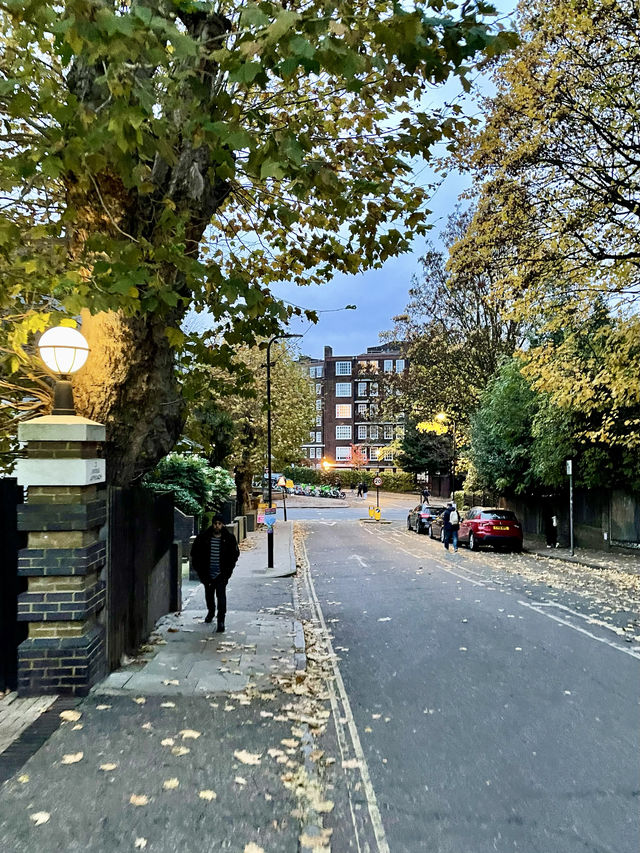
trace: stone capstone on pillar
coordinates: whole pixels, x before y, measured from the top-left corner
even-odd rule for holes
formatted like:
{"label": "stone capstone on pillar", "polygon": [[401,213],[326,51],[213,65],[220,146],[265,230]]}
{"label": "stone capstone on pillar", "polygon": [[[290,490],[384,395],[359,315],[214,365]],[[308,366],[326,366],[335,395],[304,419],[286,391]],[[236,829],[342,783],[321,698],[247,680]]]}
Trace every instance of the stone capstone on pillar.
{"label": "stone capstone on pillar", "polygon": [[26,422],[19,426],[19,439],[26,443],[26,458],[18,461],[17,474],[19,484],[28,487],[27,502],[19,508],[18,527],[29,535],[27,547],[19,552],[18,574],[28,578],[28,589],[18,597],[18,620],[29,622],[29,636],[18,648],[18,691],[20,695],[61,694],[86,695],[93,684],[104,676],[106,667],[105,628],[99,617],[105,606],[105,583],[102,577],[106,559],[106,545],[98,535],[106,520],[105,463],[99,454],[105,437],[105,426],[80,417],[51,415]]}

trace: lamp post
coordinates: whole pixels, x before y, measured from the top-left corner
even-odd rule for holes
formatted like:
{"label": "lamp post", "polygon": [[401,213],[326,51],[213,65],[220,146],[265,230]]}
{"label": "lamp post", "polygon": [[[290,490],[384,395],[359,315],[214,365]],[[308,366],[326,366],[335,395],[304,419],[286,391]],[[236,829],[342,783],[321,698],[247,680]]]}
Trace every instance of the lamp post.
{"label": "lamp post", "polygon": [[[266,364],[267,372],[266,376],[267,390],[267,450],[268,496],[268,506],[271,510],[272,500],[272,472],[271,449],[271,376],[270,372],[271,364],[271,346],[275,341],[284,339],[299,338],[303,336],[300,334],[279,334],[272,337],[267,344],[267,360]],[[267,568],[270,569],[274,567],[273,544],[273,524],[267,525]]]}
{"label": "lamp post", "polygon": [[58,326],[45,331],[38,342],[38,348],[40,356],[45,365],[54,373],[58,375],[54,389],[54,400],[53,415],[75,415],[71,381],[67,377],[81,368],[86,362],[89,352],[89,348],[86,340],[82,334],[76,329],[64,326]]}

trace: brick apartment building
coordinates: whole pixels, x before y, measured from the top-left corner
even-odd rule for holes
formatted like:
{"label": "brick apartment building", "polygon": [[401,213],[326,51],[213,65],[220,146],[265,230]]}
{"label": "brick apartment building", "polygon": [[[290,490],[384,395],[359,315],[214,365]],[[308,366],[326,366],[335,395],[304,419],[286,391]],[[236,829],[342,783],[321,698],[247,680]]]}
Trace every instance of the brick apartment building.
{"label": "brick apartment building", "polygon": [[401,350],[390,345],[368,347],[366,354],[334,357],[331,346],[324,346],[324,360],[304,358],[300,362],[308,376],[316,398],[316,424],[303,448],[310,465],[319,469],[324,459],[337,467],[352,468],[351,445],[358,447],[364,460],[364,470],[396,470],[392,451],[387,449],[393,440],[403,436],[403,422],[382,421],[381,407],[385,374],[404,372],[409,366]]}

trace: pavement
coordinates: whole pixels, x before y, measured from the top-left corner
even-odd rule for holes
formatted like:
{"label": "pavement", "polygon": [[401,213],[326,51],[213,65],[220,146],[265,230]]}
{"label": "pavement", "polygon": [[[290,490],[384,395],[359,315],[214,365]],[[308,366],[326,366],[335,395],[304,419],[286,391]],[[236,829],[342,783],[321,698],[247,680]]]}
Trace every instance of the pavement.
{"label": "pavement", "polygon": [[184,578],[182,613],[165,616],[137,656],[94,688],[86,699],[70,701],[59,714],[54,705],[13,741],[13,746],[30,737],[46,715],[58,717],[57,728],[29,759],[16,766],[0,790],[0,835],[3,853],[90,851],[97,853],[134,850],[189,853],[221,850],[248,853],[307,849],[300,839],[312,830],[309,790],[319,799],[309,755],[312,744],[309,731],[320,731],[330,712],[309,703],[304,684],[306,662],[303,631],[294,609],[293,522],[278,523],[274,532],[275,570],[266,572],[266,532],[252,533],[242,545],[240,559],[228,587],[227,632],[219,635],[203,621],[206,611],[202,586]]}

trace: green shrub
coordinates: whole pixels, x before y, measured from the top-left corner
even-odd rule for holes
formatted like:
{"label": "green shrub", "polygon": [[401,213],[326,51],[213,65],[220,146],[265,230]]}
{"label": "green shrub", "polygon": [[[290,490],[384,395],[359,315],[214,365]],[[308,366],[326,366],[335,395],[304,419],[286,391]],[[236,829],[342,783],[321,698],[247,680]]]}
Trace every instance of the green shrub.
{"label": "green shrub", "polygon": [[[297,484],[324,485],[335,485],[339,479],[343,489],[356,488],[359,482],[365,482],[370,490],[374,488],[373,479],[377,476],[377,472],[352,469],[332,469],[325,471],[308,468],[301,466],[292,466],[284,470],[284,475],[293,480]],[[383,482],[381,489],[387,491],[398,492],[415,491],[413,475],[405,472],[382,472],[380,476]]]}
{"label": "green shrub", "polygon": [[143,477],[143,486],[159,493],[173,492],[175,506],[185,513],[198,515],[206,509],[217,510],[234,489],[234,480],[228,472],[221,468],[211,468],[205,458],[192,454],[171,453],[162,459],[153,471]]}

